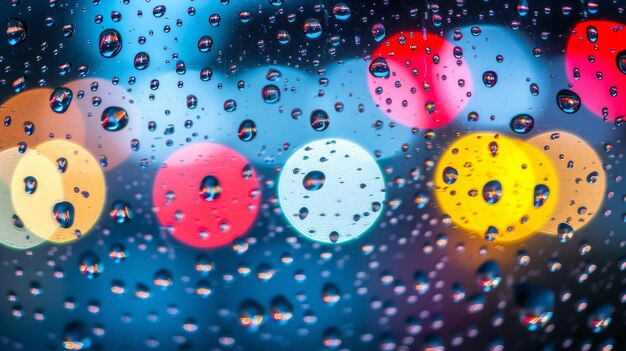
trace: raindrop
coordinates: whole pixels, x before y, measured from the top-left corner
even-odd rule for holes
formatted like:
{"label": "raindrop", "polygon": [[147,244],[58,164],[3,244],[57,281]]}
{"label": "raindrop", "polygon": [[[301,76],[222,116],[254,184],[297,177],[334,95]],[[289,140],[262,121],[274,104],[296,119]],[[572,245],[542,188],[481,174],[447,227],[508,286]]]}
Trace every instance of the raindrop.
{"label": "raindrop", "polygon": [[303,26],[303,32],[308,39],[315,39],[321,36],[323,32],[323,29],[321,24],[319,20],[315,18],[310,18],[305,21],[305,22]]}
{"label": "raindrop", "polygon": [[550,194],[549,188],[544,184],[540,184],[535,186],[534,191],[534,198],[533,203],[534,207],[538,208],[544,205],[544,204],[547,200]]}
{"label": "raindrop", "polygon": [[28,194],[34,194],[37,188],[37,181],[35,177],[31,176],[28,176],[24,178],[25,189],[25,193]]}
{"label": "raindrop", "polygon": [[103,110],[101,117],[101,125],[105,130],[114,132],[122,130],[129,122],[129,117],[127,113],[123,108],[115,106],[111,106]]}
{"label": "raindrop", "polygon": [[458,171],[454,168],[449,166],[444,169],[443,174],[443,179],[446,184],[451,184],[455,183],[458,178]]}
{"label": "raindrop", "polygon": [[99,43],[99,51],[102,56],[106,58],[112,58],[116,56],[121,51],[122,47],[122,39],[121,35],[117,30],[113,29],[106,29],[100,34]]}
{"label": "raindrop", "polygon": [[273,104],[279,101],[281,97],[281,93],[279,88],[275,85],[273,84],[269,84],[262,88],[262,98],[264,102],[269,104]]}
{"label": "raindrop", "polygon": [[377,78],[388,78],[390,75],[390,70],[386,60],[383,58],[377,58],[370,63],[369,70],[372,75],[373,76]]}
{"label": "raindrop", "polygon": [[202,180],[200,184],[199,191],[200,196],[203,200],[208,201],[214,201],[218,199],[222,193],[222,189],[218,180],[215,176],[211,175],[206,175]]}
{"label": "raindrop", "polygon": [[63,87],[59,87],[52,92],[50,96],[50,106],[52,110],[56,113],[60,114],[66,112],[73,98],[73,94],[71,90],[67,88]]}
{"label": "raindrop", "polygon": [[502,187],[500,181],[493,180],[488,182],[484,185],[482,194],[485,201],[490,204],[495,204],[501,199],[502,195]]}
{"label": "raindrop", "polygon": [[60,227],[66,229],[72,227],[74,220],[75,211],[74,213],[74,206],[70,202],[64,201],[56,203],[53,207],[53,215]]}
{"label": "raindrop", "polygon": [[316,109],[311,113],[310,118],[310,123],[313,129],[316,131],[320,132],[326,130],[328,127],[330,122],[328,114],[323,110],[319,109]]}
{"label": "raindrop", "polygon": [[477,270],[476,277],[476,281],[478,286],[482,288],[483,292],[489,292],[497,287],[501,281],[501,273],[500,268],[496,261],[489,260],[481,264]]}
{"label": "raindrop", "polygon": [[305,189],[311,191],[315,191],[319,190],[324,186],[325,182],[325,174],[320,171],[312,171],[307,173],[303,179],[303,185]]}
{"label": "raindrop", "polygon": [[510,123],[510,127],[513,132],[520,134],[527,134],[533,129],[534,125],[534,119],[532,116],[525,114],[521,114],[512,118]]}
{"label": "raindrop", "polygon": [[130,206],[127,202],[120,200],[116,200],[112,205],[109,212],[111,219],[118,223],[125,223],[131,220],[133,216],[133,212]]}
{"label": "raindrop", "polygon": [[555,296],[554,292],[550,289],[546,287],[529,283],[523,283],[515,286],[514,290],[515,300],[519,308],[518,314],[520,323],[530,331],[535,331],[545,326],[551,319],[553,315],[553,311]]}
{"label": "raindrop", "polygon": [[238,136],[240,140],[245,141],[250,141],[254,139],[256,135],[256,125],[254,121],[249,119],[245,119],[247,120],[242,121],[238,129]]}
{"label": "raindrop", "polygon": [[487,71],[483,73],[482,78],[483,82],[486,87],[490,88],[494,87],[497,83],[498,79],[496,72],[492,71]]}
{"label": "raindrop", "polygon": [[6,20],[6,31],[5,31],[7,38],[8,43],[12,46],[16,46],[22,43],[26,39],[27,35],[27,29],[26,25],[22,21],[18,19],[11,18]]}
{"label": "raindrop", "polygon": [[581,103],[580,97],[575,93],[570,90],[564,89],[559,91],[556,98],[557,104],[560,109],[564,112],[570,114],[576,113],[580,109]]}

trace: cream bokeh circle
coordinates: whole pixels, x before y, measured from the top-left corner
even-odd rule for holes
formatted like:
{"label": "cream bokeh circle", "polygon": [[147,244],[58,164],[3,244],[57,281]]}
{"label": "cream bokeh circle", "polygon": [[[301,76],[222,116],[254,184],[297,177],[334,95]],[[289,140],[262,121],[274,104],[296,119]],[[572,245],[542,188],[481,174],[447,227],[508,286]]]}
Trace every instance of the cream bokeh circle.
{"label": "cream bokeh circle", "polygon": [[[15,226],[13,217],[16,213],[11,200],[11,184],[14,171],[23,154],[20,154],[17,147],[14,147],[0,152],[0,243],[12,248],[23,249],[28,249],[36,246],[45,241],[45,240],[34,234],[24,227]],[[22,183],[22,191],[24,188],[24,183]]]}
{"label": "cream bokeh circle", "polygon": [[[76,144],[66,141],[56,140],[41,144],[37,148],[26,153],[15,169],[11,184],[13,205],[18,215],[22,220],[26,228],[42,238],[54,242],[67,242],[76,239],[79,232],[81,236],[86,234],[96,222],[104,206],[106,186],[103,173],[97,161],[87,150]],[[74,206],[74,218],[73,225],[68,228],[62,228],[54,217],[53,211],[54,205],[65,200]],[[24,178],[29,176],[36,177],[38,185],[36,191],[32,194],[27,194],[24,190]],[[57,162],[58,158],[65,158],[67,162],[67,167],[64,173],[59,171]]]}
{"label": "cream bokeh circle", "polygon": [[[550,234],[558,234],[557,228],[560,223],[567,223],[575,230],[580,228],[587,224],[600,208],[604,199],[606,186],[606,178],[600,158],[585,141],[573,134],[562,132],[548,132],[535,136],[527,142],[544,152],[551,160],[558,174],[560,193],[557,206],[547,222],[539,229],[543,232]],[[588,183],[587,178],[592,172],[598,172],[597,180],[593,183]]]}

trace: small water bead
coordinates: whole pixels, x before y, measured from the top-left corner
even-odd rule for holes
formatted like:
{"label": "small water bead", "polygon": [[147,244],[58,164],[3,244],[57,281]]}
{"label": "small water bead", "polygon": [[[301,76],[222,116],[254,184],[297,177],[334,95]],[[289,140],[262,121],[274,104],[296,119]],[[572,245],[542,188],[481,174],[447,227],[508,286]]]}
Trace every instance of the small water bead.
{"label": "small water bead", "polygon": [[116,263],[120,263],[124,261],[128,256],[128,251],[123,244],[114,244],[110,247],[108,257]]}
{"label": "small water bead", "polygon": [[244,327],[253,332],[257,331],[264,321],[264,316],[265,312],[262,306],[255,301],[250,299],[242,301],[239,307],[238,316],[239,324]]}
{"label": "small water bead", "polygon": [[153,280],[154,285],[162,290],[166,290],[173,285],[173,281],[171,272],[167,270],[163,269],[161,269],[155,273]]}
{"label": "small water bead", "polygon": [[289,33],[287,31],[283,30],[279,30],[276,37],[279,43],[283,45],[288,44],[291,38],[291,37]]}
{"label": "small water bead", "polygon": [[74,222],[75,216],[74,206],[70,202],[66,201],[62,201],[56,203],[53,207],[52,213],[60,228],[66,229],[72,227]]}
{"label": "small water bead", "polygon": [[232,99],[229,99],[225,101],[223,107],[226,112],[234,112],[237,108],[237,103],[236,101]]}
{"label": "small water bead", "polygon": [[539,88],[539,86],[535,83],[531,83],[530,86],[530,91],[533,96],[538,96],[540,91]]}
{"label": "small water bead", "polygon": [[153,8],[153,16],[156,18],[160,18],[164,16],[166,12],[166,7],[163,5],[158,5]]}
{"label": "small water bead", "polygon": [[574,234],[574,230],[572,226],[564,222],[558,224],[557,229],[557,235],[561,243],[564,243],[568,241],[572,238]]}
{"label": "small water bead", "polygon": [[483,188],[482,194],[485,201],[490,204],[495,204],[501,199],[502,195],[502,187],[500,182],[496,180],[493,180],[486,183]]}
{"label": "small water bead", "polygon": [[487,71],[483,73],[482,78],[483,82],[486,87],[490,88],[494,87],[497,83],[498,79],[497,73],[493,71]]}
{"label": "small water bead", "polygon": [[255,137],[257,132],[256,128],[256,124],[253,120],[247,119],[243,121],[242,121],[238,129],[238,136],[240,140],[248,142],[248,141],[252,141]]}
{"label": "small water bead", "polygon": [[206,201],[214,201],[218,199],[222,193],[222,189],[219,182],[218,178],[212,175],[206,175],[202,180],[200,184],[199,190],[199,194],[202,199]]}
{"label": "small water bead", "polygon": [[576,113],[580,109],[581,105],[581,101],[579,96],[574,92],[570,90],[564,89],[557,93],[556,101],[559,108],[564,112],[570,114]]}
{"label": "small water bead", "polygon": [[37,181],[35,177],[31,176],[28,176],[24,178],[25,189],[25,193],[28,194],[34,194],[37,188]]}
{"label": "small water bead", "polygon": [[597,171],[593,171],[587,175],[586,179],[589,184],[593,184],[597,182],[598,181],[600,176],[598,172]]}
{"label": "small water bead", "polygon": [[376,42],[380,42],[381,41],[385,38],[386,34],[386,30],[383,24],[379,23],[374,23],[376,24],[372,25],[371,32],[372,36]]}
{"label": "small water bead", "polygon": [[106,58],[112,58],[119,54],[122,49],[123,43],[121,35],[117,30],[113,29],[107,29],[102,31],[99,38],[99,49],[100,55]]}
{"label": "small water bead", "polygon": [[598,31],[596,27],[594,26],[587,26],[586,31],[586,35],[588,40],[592,43],[596,43],[596,42],[598,39]]}
{"label": "small water bead", "polygon": [[489,242],[493,242],[498,237],[499,233],[498,229],[497,228],[493,226],[489,226],[486,231],[484,235],[484,239]]}
{"label": "small water bead", "polygon": [[133,212],[131,208],[130,204],[125,201],[121,200],[116,200],[111,206],[109,213],[111,219],[117,223],[125,223],[130,221],[133,217]]}
{"label": "small water bead", "polygon": [[9,45],[14,46],[20,45],[27,37],[27,28],[25,24],[22,20],[13,18],[6,19],[6,25],[5,32]]}
{"label": "small water bead", "polygon": [[527,134],[533,129],[534,125],[534,119],[532,116],[525,114],[521,114],[512,118],[510,125],[511,130],[518,134]]}
{"label": "small water bead", "polygon": [[337,304],[341,299],[341,296],[339,288],[334,284],[332,283],[327,283],[323,286],[322,293],[322,300],[325,304],[329,306],[333,306]]}
{"label": "small water bead", "polygon": [[61,157],[56,160],[57,165],[59,173],[64,173],[67,171],[68,163],[67,159],[63,157]]}
{"label": "small water bead", "polygon": [[59,87],[52,92],[50,96],[50,106],[52,110],[56,113],[60,114],[66,112],[73,98],[73,94],[71,90],[67,88],[63,87]]}
{"label": "small water bead", "polygon": [[264,102],[269,104],[273,104],[279,101],[280,101],[281,96],[281,92],[277,85],[271,84],[267,84],[269,85],[264,86],[262,90],[262,98]]}
{"label": "small water bead", "polygon": [[108,131],[115,132],[122,130],[128,124],[129,120],[128,114],[125,109],[115,106],[110,106],[103,110],[101,117],[101,124],[104,129]]}
{"label": "small water bead", "polygon": [[314,18],[310,18],[305,21],[305,22],[302,29],[305,36],[309,39],[315,39],[321,36],[323,32],[323,28],[322,25],[318,19]]}
{"label": "small water bead", "polygon": [[197,47],[200,52],[205,53],[212,51],[214,46],[214,42],[212,38],[210,36],[206,35],[201,37],[198,41]]}

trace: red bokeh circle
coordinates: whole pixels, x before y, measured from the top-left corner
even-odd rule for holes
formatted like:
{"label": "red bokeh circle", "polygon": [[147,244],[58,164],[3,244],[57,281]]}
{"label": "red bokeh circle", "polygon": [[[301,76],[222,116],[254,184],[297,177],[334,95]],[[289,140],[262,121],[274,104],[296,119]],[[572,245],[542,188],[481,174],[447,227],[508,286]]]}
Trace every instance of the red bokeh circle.
{"label": "red bokeh circle", "polygon": [[472,86],[470,71],[458,52],[455,58],[454,46],[442,37],[427,32],[400,32],[385,40],[372,54],[371,60],[372,64],[378,59],[384,59],[389,69],[388,77],[377,77],[369,70],[368,75],[369,91],[377,106],[391,118],[407,127],[430,128],[437,128],[446,124],[458,116],[468,102]]}
{"label": "red bokeh circle", "polygon": [[[617,55],[626,50],[626,31],[623,24],[615,22],[602,20],[593,20],[579,23],[573,29],[567,44],[565,56],[567,78],[572,85],[572,89],[580,96],[582,105],[598,116],[603,117],[603,109],[608,108],[607,120],[614,121],[616,117],[626,115],[626,107],[624,95],[626,91],[626,74],[619,71],[617,63]],[[611,93],[611,87],[616,87],[615,97]]]}
{"label": "red bokeh circle", "polygon": [[[246,158],[232,149],[215,143],[203,142],[190,145],[180,149],[168,157],[156,176],[153,188],[153,201],[158,219],[171,235],[185,244],[200,248],[212,248],[226,245],[246,233],[253,223],[261,200],[259,184],[256,174],[250,166]],[[219,196],[210,201],[204,199],[200,193],[202,181],[208,176],[216,177],[219,185]]]}

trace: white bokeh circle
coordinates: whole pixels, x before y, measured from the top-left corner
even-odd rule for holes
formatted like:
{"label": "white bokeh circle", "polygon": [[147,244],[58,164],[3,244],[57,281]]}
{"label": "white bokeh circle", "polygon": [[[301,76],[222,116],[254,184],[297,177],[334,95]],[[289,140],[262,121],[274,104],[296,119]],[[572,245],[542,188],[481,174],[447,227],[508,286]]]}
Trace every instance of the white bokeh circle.
{"label": "white bokeh circle", "polygon": [[[283,212],[293,227],[308,238],[325,243],[341,243],[358,237],[370,228],[382,212],[385,195],[385,186],[382,173],[373,157],[357,144],[341,139],[324,139],[311,142],[298,149],[286,162],[280,176],[278,188],[279,201]],[[315,190],[307,190],[304,185],[306,175],[315,171],[323,173],[325,179],[322,186]]]}

